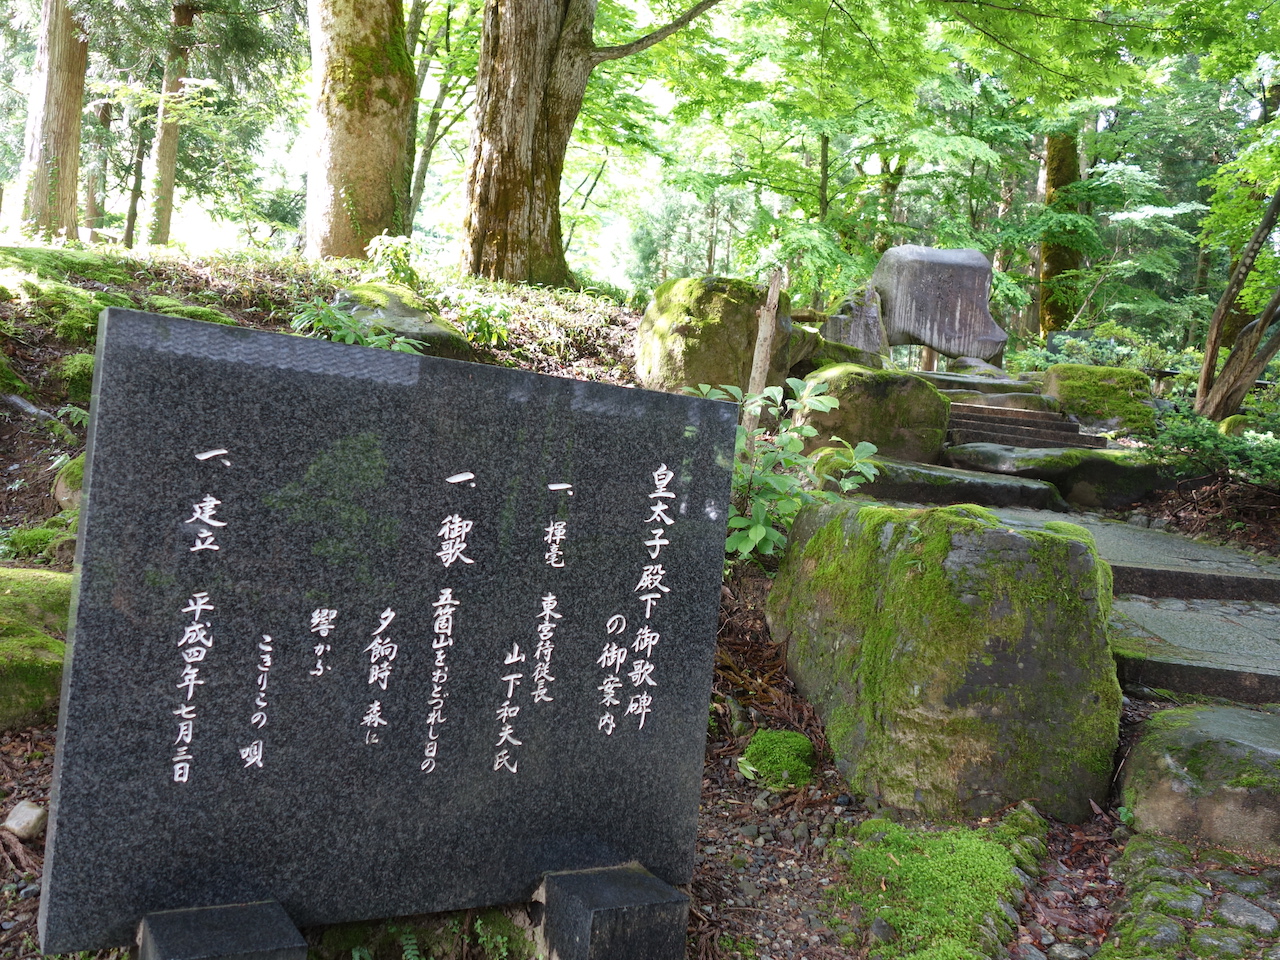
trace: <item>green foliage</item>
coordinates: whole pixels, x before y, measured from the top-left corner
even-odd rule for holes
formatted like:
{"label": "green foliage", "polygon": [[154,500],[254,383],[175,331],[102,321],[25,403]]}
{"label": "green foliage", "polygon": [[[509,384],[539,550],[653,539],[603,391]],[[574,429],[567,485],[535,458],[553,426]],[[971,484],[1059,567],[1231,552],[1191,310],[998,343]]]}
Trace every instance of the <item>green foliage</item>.
{"label": "green foliage", "polygon": [[811,781],[816,755],[812,742],[804,734],[794,731],[760,730],[754,733],[739,762],[739,770],[749,779],[761,778],[771,788],[795,787],[804,786]]}
{"label": "green foliage", "polygon": [[[766,423],[776,423],[776,427],[758,426],[749,432],[741,423],[738,428],[726,551],[731,558],[746,560],[775,555],[785,546],[787,535],[795,516],[805,504],[838,499],[838,494],[820,489],[814,458],[804,453],[805,440],[817,435],[815,427],[794,424],[795,415],[804,412],[826,412],[838,407],[838,399],[825,394],[826,385],[790,378],[786,382],[794,396],[784,400],[782,387],[768,386],[761,395],[745,395],[737,386],[700,384],[692,393],[716,400],[731,400],[742,405],[744,412],[760,414]],[[842,492],[849,492],[877,473],[868,460],[877,451],[873,444],[861,442],[854,448],[838,438],[832,438],[846,447],[849,463],[837,480]]]}
{"label": "green foliage", "polygon": [[407,236],[389,236],[386,232],[371,239],[366,248],[372,270],[368,279],[379,279],[401,284],[416,291],[420,285],[420,277],[413,263],[415,251],[413,239]]}
{"label": "green foliage", "polygon": [[1245,430],[1238,435],[1220,432],[1218,424],[1206,418],[1187,413],[1171,413],[1163,416],[1153,431],[1143,438],[1147,445],[1142,452],[1146,457],[1178,476],[1195,477],[1218,474],[1280,490],[1280,416],[1273,414],[1258,422],[1257,429]]}
{"label": "green foliage", "polygon": [[316,296],[296,311],[290,324],[291,329],[297,334],[337,342],[416,354],[422,354],[424,345],[419,341],[394,334],[379,327],[360,323],[351,312],[335,306]]}

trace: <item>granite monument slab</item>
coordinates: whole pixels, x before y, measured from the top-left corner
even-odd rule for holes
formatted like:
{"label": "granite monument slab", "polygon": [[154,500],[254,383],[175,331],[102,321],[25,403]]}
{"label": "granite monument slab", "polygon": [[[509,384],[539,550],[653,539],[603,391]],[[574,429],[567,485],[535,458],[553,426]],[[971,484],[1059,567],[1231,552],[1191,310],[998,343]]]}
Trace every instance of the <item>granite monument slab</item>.
{"label": "granite monument slab", "polygon": [[690,880],[737,408],[723,403],[113,309],[101,325],[39,924],[42,950],[59,953],[128,944],[148,913],[275,900],[300,927],[529,900],[547,873],[638,863],[671,885]]}

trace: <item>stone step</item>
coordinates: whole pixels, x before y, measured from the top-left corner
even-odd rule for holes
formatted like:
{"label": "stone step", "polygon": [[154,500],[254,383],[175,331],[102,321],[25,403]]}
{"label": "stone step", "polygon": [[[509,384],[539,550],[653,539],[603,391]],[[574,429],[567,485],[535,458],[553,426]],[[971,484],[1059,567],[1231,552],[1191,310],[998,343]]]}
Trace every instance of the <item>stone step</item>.
{"label": "stone step", "polygon": [[1063,420],[1041,422],[971,416],[954,416],[949,419],[949,428],[954,429],[986,430],[995,432],[1023,430],[1033,430],[1045,435],[1059,436],[1068,442],[1079,434],[1078,424]]}
{"label": "stone step", "polygon": [[862,485],[858,492],[881,499],[932,504],[951,504],[970,503],[993,506],[1012,506],[1063,512],[1070,509],[1053,484],[1033,479],[897,460],[892,458],[878,456],[873,458],[878,471],[876,479]]}
{"label": "stone step", "polygon": [[987,377],[929,371],[911,371],[912,375],[925,379],[939,389],[975,390],[980,392],[994,394],[1005,393],[1040,394],[1040,387],[1036,383],[1013,380],[1004,380]]}
{"label": "stone step", "polygon": [[1002,422],[1060,424],[1066,424],[1074,428],[1076,424],[1067,420],[1063,414],[1055,411],[992,407],[981,404],[951,402],[950,410],[952,418],[981,419]]}
{"label": "stone step", "polygon": [[976,443],[986,443],[1025,448],[1047,447],[1104,448],[1108,445],[1105,438],[1009,425],[973,426],[951,424],[948,433],[949,443],[954,446]]}
{"label": "stone step", "polygon": [[1060,402],[1055,398],[1037,393],[1015,392],[1004,392],[992,393],[969,389],[939,388],[939,392],[955,403],[973,404],[991,408],[1006,408],[1053,412],[1058,412],[1061,408]]}

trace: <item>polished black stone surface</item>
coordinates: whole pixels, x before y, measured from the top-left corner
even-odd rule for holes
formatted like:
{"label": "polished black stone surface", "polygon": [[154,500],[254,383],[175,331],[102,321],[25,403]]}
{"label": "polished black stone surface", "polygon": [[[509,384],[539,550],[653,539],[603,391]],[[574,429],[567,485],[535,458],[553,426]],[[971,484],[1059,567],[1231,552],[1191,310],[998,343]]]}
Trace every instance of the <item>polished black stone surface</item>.
{"label": "polished black stone surface", "polygon": [[158,912],[147,915],[141,923],[138,941],[138,960],[306,960],[308,945],[280,904],[274,901]]}
{"label": "polished black stone surface", "polygon": [[299,926],[528,900],[544,873],[639,862],[670,884],[691,876],[736,407],[731,405],[111,309],[100,332],[71,635],[64,681],[40,922],[42,950],[62,953],[129,943],[142,916],[154,911],[276,899]]}
{"label": "polished black stone surface", "polygon": [[543,892],[545,900],[543,935],[548,955],[559,960],[680,960],[684,957],[689,903],[688,897],[637,864],[616,867],[548,875]]}

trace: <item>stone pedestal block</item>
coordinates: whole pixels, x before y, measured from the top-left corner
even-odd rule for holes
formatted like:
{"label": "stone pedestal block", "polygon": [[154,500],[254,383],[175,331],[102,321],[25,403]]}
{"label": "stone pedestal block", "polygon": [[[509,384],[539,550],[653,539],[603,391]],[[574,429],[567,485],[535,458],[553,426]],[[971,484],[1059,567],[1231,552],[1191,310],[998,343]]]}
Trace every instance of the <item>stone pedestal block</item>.
{"label": "stone pedestal block", "polygon": [[689,903],[687,896],[635,864],[612,868],[548,874],[542,891],[545,907],[542,935],[549,960],[683,960]]}
{"label": "stone pedestal block", "polygon": [[140,924],[138,960],[306,960],[307,944],[278,901],[263,901],[252,903],[159,912],[147,915]]}

